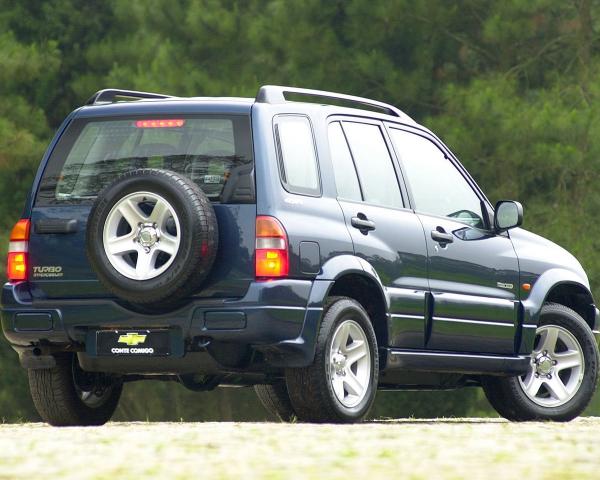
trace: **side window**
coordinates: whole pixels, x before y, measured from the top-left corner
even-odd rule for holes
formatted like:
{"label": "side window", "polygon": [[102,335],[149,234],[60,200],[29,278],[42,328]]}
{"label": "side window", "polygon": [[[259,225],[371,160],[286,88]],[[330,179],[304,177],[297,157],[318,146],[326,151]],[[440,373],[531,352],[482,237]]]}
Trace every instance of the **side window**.
{"label": "side window", "polygon": [[380,127],[376,125],[351,122],[342,122],[357,170],[365,202],[391,207],[402,208],[403,203],[394,167]]}
{"label": "side window", "polygon": [[390,135],[404,168],[414,199],[416,211],[453,218],[461,222],[480,228],[484,227],[481,208],[480,199],[460,172],[435,144],[423,137],[401,130],[390,128]]}
{"label": "side window", "polygon": [[354,164],[341,126],[339,122],[332,122],[328,128],[328,133],[330,150],[338,196],[340,198],[350,200],[361,201],[362,199],[360,188]]}
{"label": "side window", "polygon": [[288,115],[276,118],[275,128],[280,160],[280,169],[282,180],[287,190],[293,193],[320,196],[320,187],[315,148],[311,125],[307,117]]}

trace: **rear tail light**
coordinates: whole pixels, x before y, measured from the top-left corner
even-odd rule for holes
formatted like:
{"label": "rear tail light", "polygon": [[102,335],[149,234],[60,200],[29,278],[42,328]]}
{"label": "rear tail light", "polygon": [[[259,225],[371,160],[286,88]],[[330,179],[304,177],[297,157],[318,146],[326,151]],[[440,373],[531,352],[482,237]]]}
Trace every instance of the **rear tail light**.
{"label": "rear tail light", "polygon": [[257,279],[265,279],[283,277],[287,276],[289,272],[288,242],[287,235],[281,224],[276,218],[267,216],[258,216],[256,219],[256,253],[255,272]]}
{"label": "rear tail light", "polygon": [[28,247],[30,231],[30,219],[21,219],[16,223],[11,232],[8,254],[7,265],[7,276],[9,281],[12,282],[27,280],[28,260]]}

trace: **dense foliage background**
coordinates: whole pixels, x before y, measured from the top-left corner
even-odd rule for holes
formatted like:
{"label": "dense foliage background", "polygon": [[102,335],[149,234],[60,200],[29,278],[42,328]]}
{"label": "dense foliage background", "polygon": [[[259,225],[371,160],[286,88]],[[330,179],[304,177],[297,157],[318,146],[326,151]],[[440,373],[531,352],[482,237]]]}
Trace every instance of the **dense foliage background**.
{"label": "dense foliage background", "polygon": [[[6,247],[8,232],[20,213],[29,185],[45,148],[64,116],[100,88],[113,87],[157,91],[184,96],[254,96],[261,84],[288,84],[368,96],[398,105],[417,120],[435,130],[457,154],[493,201],[502,198],[518,199],[525,205],[525,227],[550,238],[574,253],[586,269],[597,297],[600,293],[600,196],[596,191],[600,174],[600,65],[600,2],[589,0],[303,0],[115,0],[92,2],[81,0],[15,1],[0,0],[0,245]],[[260,419],[266,416],[249,389],[224,389],[208,394],[193,394],[177,384],[146,383],[128,385],[117,417],[125,419]],[[374,415],[455,415],[492,413],[479,391],[466,390],[447,393],[386,393],[379,395]],[[16,355],[0,341],[0,419],[36,419],[27,391],[25,372],[18,367]],[[587,412],[600,414],[599,398]]]}

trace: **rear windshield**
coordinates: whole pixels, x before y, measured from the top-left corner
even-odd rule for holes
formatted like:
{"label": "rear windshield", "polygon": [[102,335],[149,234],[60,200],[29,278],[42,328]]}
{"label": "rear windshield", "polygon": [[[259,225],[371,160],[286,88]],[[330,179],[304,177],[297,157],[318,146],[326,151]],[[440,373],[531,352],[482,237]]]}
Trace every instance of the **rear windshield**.
{"label": "rear windshield", "polygon": [[123,119],[77,119],[62,136],[53,152],[44,174],[37,200],[38,204],[51,204],[91,202],[103,188],[111,183],[125,172],[142,168],[159,168],[177,172],[189,178],[196,183],[213,202],[228,203],[254,203],[253,164],[249,116],[188,116],[174,115],[167,117],[139,117]]}

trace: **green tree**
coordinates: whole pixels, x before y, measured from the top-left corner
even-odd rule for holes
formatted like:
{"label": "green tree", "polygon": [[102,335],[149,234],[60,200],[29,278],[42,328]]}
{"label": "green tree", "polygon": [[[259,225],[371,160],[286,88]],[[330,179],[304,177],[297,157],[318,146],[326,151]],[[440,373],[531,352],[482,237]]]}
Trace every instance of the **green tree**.
{"label": "green tree", "polygon": [[[598,40],[600,4],[589,0],[512,0],[493,2],[485,0],[386,0],[307,0],[299,3],[291,0],[111,0],[104,2],[61,0],[18,2],[0,0],[0,199],[0,245],[6,248],[9,230],[19,215],[41,156],[64,116],[101,88],[114,87],[161,91],[184,96],[254,96],[260,84],[285,84],[333,90],[380,99],[395,104],[442,135],[493,201],[512,197],[525,205],[525,227],[552,239],[574,253],[588,271],[594,292],[600,293],[600,253],[595,216],[600,206],[600,195],[596,193],[600,168],[599,85],[594,81],[600,71]],[[148,382],[127,384],[118,419],[260,419],[266,416],[249,389],[229,389],[196,395],[170,383]],[[374,412],[375,416],[491,413],[480,392],[469,389],[450,393],[386,393],[379,396]],[[5,343],[0,348],[0,419],[37,418],[26,393],[26,375]],[[599,398],[590,412],[600,411]]]}

